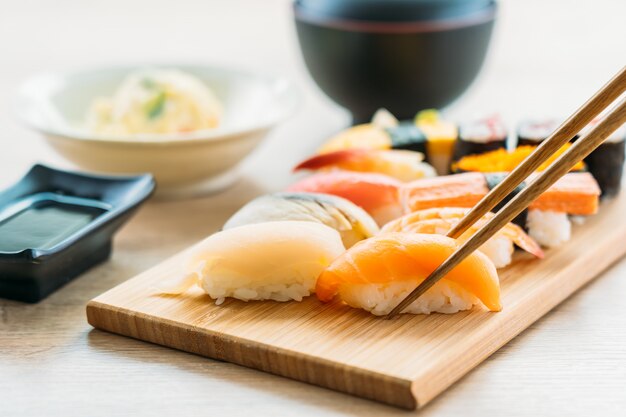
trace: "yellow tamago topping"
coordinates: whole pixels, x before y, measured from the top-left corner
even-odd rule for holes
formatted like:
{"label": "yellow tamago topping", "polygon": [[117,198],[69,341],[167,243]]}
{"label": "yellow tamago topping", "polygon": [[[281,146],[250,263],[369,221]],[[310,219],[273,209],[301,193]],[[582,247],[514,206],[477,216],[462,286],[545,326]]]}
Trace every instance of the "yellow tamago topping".
{"label": "yellow tamago topping", "polygon": [[363,149],[374,149],[383,150],[391,148],[391,139],[388,133],[383,129],[371,123],[358,125],[345,130],[330,138],[318,151],[319,154],[332,152],[341,150],[358,148]]}

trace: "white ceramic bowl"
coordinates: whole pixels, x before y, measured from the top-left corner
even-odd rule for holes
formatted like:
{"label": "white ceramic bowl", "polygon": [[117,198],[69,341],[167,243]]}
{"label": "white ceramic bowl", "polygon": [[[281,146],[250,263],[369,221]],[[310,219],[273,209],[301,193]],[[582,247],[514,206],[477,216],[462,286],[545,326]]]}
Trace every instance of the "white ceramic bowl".
{"label": "white ceramic bowl", "polygon": [[56,151],[81,168],[92,172],[130,174],[151,172],[157,181],[157,193],[164,197],[214,191],[229,184],[235,178],[234,167],[260,143],[272,127],[293,113],[300,98],[291,84],[284,79],[215,67],[194,65],[151,65],[150,68],[176,68],[199,77],[216,93],[224,107],[223,119],[219,128],[172,135],[149,135],[118,137],[97,135],[82,128],[86,112],[95,97],[110,96],[129,72],[146,67],[111,68],[67,73],[45,73],[29,79],[19,88],[15,108],[18,118],[27,125],[41,132]]}

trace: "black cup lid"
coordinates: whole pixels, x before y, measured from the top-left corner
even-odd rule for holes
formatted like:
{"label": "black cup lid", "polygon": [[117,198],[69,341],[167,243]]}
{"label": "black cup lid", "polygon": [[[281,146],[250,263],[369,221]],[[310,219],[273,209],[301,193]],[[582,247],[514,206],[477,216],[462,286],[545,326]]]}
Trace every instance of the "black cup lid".
{"label": "black cup lid", "polygon": [[295,7],[310,16],[315,16],[320,19],[330,19],[387,22],[405,22],[428,21],[463,18],[482,12],[491,7],[495,4],[495,0],[295,0]]}

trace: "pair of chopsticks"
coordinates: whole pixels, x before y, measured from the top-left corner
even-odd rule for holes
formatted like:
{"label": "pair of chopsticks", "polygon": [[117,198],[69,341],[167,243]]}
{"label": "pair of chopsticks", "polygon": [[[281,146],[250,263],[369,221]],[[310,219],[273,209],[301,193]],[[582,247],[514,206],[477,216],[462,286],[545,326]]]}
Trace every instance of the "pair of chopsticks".
{"label": "pair of chopsticks", "polygon": [[[626,98],[624,98],[606,114],[602,121],[581,137],[564,153],[502,208],[480,229],[437,268],[388,314],[386,318],[391,318],[400,313],[448,273],[464,259],[477,249],[526,208],[538,197],[576,164],[592,152],[611,134],[626,123]],[[523,181],[560,148],[574,137],[597,116],[622,95],[626,90],[626,66],[561,125],[526,158],[517,168],[507,175],[503,181],[494,188],[454,227],[449,231],[448,236],[454,238],[458,237],[505,198]]]}

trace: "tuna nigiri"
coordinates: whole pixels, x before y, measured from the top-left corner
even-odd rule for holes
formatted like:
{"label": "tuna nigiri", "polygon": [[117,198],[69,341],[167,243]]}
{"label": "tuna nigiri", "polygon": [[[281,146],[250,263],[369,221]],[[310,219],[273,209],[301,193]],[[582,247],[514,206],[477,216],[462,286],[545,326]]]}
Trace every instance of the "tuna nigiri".
{"label": "tuna nigiri", "polygon": [[[381,233],[398,232],[405,232],[435,234],[447,234],[467,213],[470,209],[462,208],[432,208],[410,213],[385,225],[382,229]],[[514,244],[539,258],[543,258],[543,252],[538,244],[517,225],[509,223],[479,248],[494,264],[498,269],[511,264],[514,250]],[[490,219],[495,215],[488,212],[456,240],[459,244],[467,240]]]}
{"label": "tuna nigiri", "polygon": [[288,187],[288,191],[295,192],[308,192],[330,194],[345,198],[368,212],[378,224],[382,225],[402,215],[404,210],[400,204],[398,190],[402,183],[394,178],[381,174],[338,171],[314,174]]}
{"label": "tuna nigiri", "polygon": [[352,149],[345,149],[314,156],[302,162],[295,167],[293,171],[306,170],[317,170],[340,169],[350,171],[379,173],[388,175],[402,181],[411,181],[417,179],[437,176],[434,168],[423,161],[424,157],[423,153],[403,150]]}
{"label": "tuna nigiri", "polygon": [[253,200],[244,206],[229,219],[224,226],[224,230],[244,225],[264,222],[292,220],[301,221],[310,221],[327,225],[340,233],[345,246],[349,247],[359,241],[374,235],[379,231],[376,223],[369,214],[362,209],[346,199],[328,194],[308,193],[294,193],[284,192],[266,195]]}
{"label": "tuna nigiri", "polygon": [[233,228],[213,234],[195,247],[182,269],[181,275],[163,283],[160,289],[161,294],[179,294],[196,285],[200,287],[220,305],[228,296],[245,301],[252,300],[298,301],[314,292],[317,277],[333,260],[345,251],[339,234],[336,230],[319,223],[299,221],[285,221],[253,224]]}
{"label": "tuna nigiri", "polygon": [[[376,315],[383,315],[388,313],[438,266],[453,253],[457,246],[455,240],[444,236],[408,233],[387,233],[359,242],[335,260],[319,277],[316,286],[316,295],[322,301],[328,302],[338,295],[343,302],[355,308],[362,308]],[[501,311],[499,279],[494,265],[482,252],[476,251],[465,259],[448,274],[408,307],[405,312],[417,314],[428,314],[432,312],[451,313],[470,309],[475,305],[484,306],[491,311]]]}

